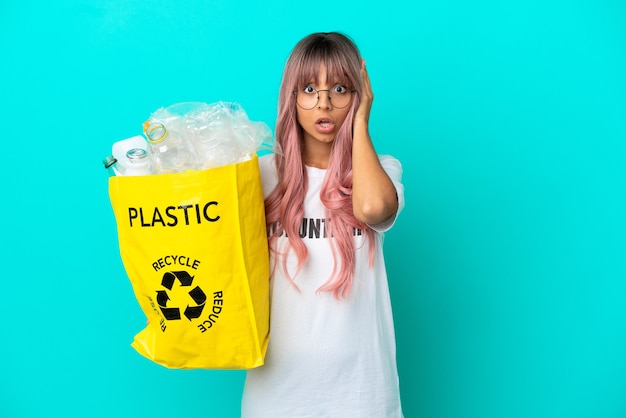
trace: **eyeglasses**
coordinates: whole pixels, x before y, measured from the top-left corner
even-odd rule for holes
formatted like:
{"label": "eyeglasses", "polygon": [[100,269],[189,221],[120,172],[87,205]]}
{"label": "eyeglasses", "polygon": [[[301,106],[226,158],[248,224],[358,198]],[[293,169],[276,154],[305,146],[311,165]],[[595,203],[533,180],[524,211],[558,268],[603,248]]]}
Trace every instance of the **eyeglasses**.
{"label": "eyeglasses", "polygon": [[297,104],[302,108],[306,110],[310,110],[317,106],[319,100],[320,92],[328,92],[328,98],[332,106],[336,108],[344,108],[350,104],[352,94],[356,90],[351,90],[342,85],[336,85],[329,89],[317,90],[312,85],[308,85],[298,91],[294,91],[293,94],[297,96],[296,99]]}

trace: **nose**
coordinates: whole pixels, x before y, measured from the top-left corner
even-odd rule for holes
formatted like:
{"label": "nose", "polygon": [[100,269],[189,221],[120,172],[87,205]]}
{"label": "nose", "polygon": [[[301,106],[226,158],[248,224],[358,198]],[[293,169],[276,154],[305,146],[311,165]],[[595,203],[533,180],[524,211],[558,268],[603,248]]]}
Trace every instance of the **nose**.
{"label": "nose", "polygon": [[[332,104],[329,90],[318,90],[318,107],[321,108],[325,108],[329,109],[332,108]],[[320,94],[323,92],[327,94],[324,95]]]}

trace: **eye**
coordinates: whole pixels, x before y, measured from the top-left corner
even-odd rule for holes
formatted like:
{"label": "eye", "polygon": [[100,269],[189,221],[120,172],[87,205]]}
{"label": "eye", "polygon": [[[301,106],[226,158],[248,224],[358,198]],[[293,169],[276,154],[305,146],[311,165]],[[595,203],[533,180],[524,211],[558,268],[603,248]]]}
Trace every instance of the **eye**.
{"label": "eye", "polygon": [[346,86],[340,85],[335,85],[332,90],[334,93],[343,94],[347,93],[348,90]]}
{"label": "eye", "polygon": [[316,93],[316,89],[311,85],[307,85],[302,89],[303,93],[308,94],[312,94]]}

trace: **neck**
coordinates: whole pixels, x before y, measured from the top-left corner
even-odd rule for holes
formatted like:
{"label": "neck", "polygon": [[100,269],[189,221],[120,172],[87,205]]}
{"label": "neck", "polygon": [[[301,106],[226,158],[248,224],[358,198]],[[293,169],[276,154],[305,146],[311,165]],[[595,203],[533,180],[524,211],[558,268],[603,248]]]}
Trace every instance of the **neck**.
{"label": "neck", "polygon": [[303,158],[305,165],[312,167],[323,169],[327,168],[332,148],[332,144],[315,143],[313,144],[309,143],[305,143],[304,152]]}

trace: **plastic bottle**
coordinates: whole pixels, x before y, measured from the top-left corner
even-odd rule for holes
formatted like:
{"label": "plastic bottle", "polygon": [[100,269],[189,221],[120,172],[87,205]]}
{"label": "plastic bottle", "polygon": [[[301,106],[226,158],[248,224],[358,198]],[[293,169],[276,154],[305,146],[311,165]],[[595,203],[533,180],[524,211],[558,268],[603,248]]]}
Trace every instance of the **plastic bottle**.
{"label": "plastic bottle", "polygon": [[118,175],[117,160],[113,155],[109,155],[111,156],[106,157],[103,161],[104,168],[108,170],[109,176],[114,176]]}
{"label": "plastic bottle", "polygon": [[153,171],[157,173],[174,173],[183,172],[197,167],[197,160],[194,152],[190,145],[183,137],[176,133],[167,129],[163,123],[148,121],[145,126],[144,132],[148,142],[148,152],[152,165]]}
{"label": "plastic bottle", "polygon": [[147,175],[151,174],[150,163],[148,156],[147,150],[142,148],[134,148],[127,151],[126,156],[126,169],[124,175],[129,176]]}
{"label": "plastic bottle", "polygon": [[[138,135],[115,142],[112,147],[112,157],[117,160],[117,164],[115,166],[115,175],[129,175],[128,170],[133,171],[136,167],[130,160],[128,155],[131,150],[138,149],[143,149],[146,154],[147,152],[147,146],[146,141],[143,136]],[[150,172],[145,172],[145,174],[150,174]],[[129,174],[132,175],[139,175],[137,174]]]}
{"label": "plastic bottle", "polygon": [[228,103],[220,102],[212,105],[205,105],[202,109],[202,113],[196,112],[194,115],[193,122],[189,126],[198,155],[201,169],[205,169],[236,163],[239,157],[239,152],[234,131],[232,110]]}

